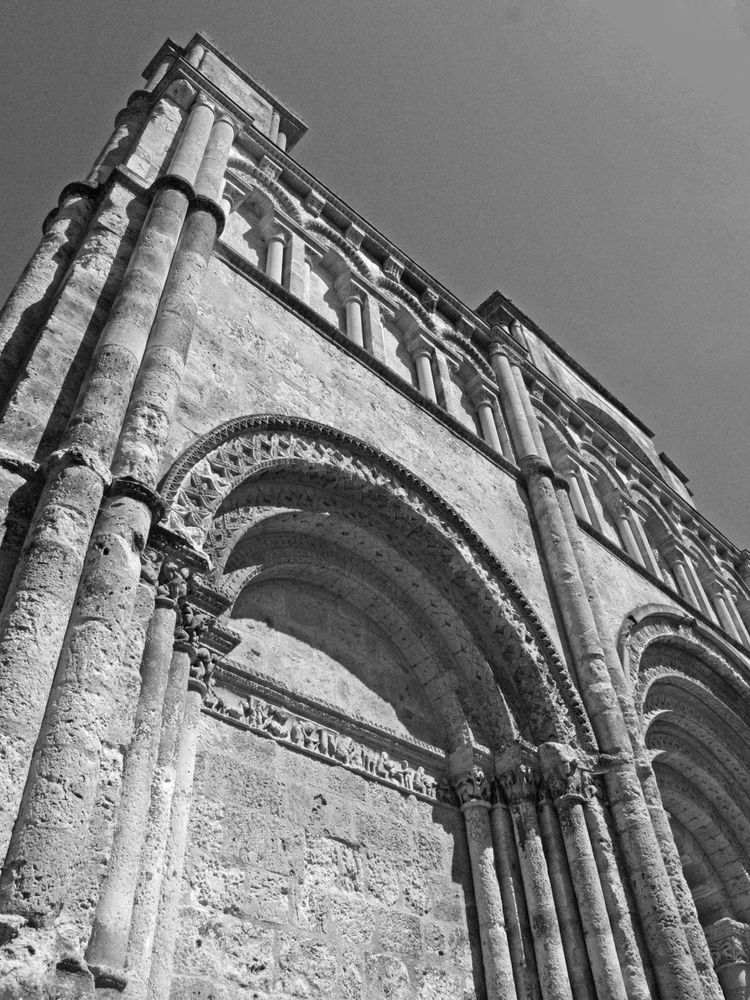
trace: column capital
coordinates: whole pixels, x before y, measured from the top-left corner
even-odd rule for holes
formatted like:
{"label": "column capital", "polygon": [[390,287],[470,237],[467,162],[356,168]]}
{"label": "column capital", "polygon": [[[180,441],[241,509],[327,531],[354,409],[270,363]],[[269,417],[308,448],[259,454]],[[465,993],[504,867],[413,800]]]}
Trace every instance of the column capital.
{"label": "column capital", "polygon": [[204,637],[215,622],[214,617],[198,609],[184,596],[177,601],[177,617],[174,646],[176,650],[188,653],[192,661],[195,657]]}
{"label": "column capital", "polygon": [[[521,458],[518,463],[522,476],[526,482],[535,477],[545,477],[551,480],[556,487],[561,477],[557,476],[552,466],[537,454],[530,454]],[[562,480],[561,486],[567,487],[566,481]]]}
{"label": "column capital", "polygon": [[539,777],[536,757],[530,751],[511,749],[495,760],[495,784],[500,800],[510,805],[518,804],[523,801],[532,801],[536,799]]}
{"label": "column capital", "polygon": [[173,559],[167,558],[162,564],[159,574],[156,589],[156,605],[167,608],[177,608],[179,602],[187,595],[187,586],[191,573],[189,567],[181,566]]}
{"label": "column capital", "polygon": [[633,500],[625,490],[615,487],[602,497],[602,503],[605,509],[614,517],[626,517],[633,508]]}
{"label": "column capital", "polygon": [[749,953],[748,942],[750,929],[748,925],[727,917],[719,920],[705,928],[705,933],[714,966],[717,970],[726,965],[743,964],[749,964]]}
{"label": "column capital", "polygon": [[213,676],[221,658],[217,653],[211,651],[204,647],[198,647],[195,657],[190,664],[188,683],[188,690],[200,693],[202,701],[206,701],[214,685]]}
{"label": "column capital", "polygon": [[342,305],[346,305],[346,302],[350,300],[357,300],[361,305],[364,301],[364,292],[357,287],[354,282],[351,274],[347,269],[337,277],[333,283],[333,287]]}
{"label": "column capital", "polygon": [[421,331],[417,330],[414,330],[404,335],[403,344],[414,360],[420,355],[432,356],[434,352],[434,347]]}
{"label": "column capital", "polygon": [[565,744],[549,742],[539,746],[539,761],[544,783],[556,805],[568,805],[586,800],[584,785],[584,773],[581,769],[579,760],[574,750]]}
{"label": "column capital", "polygon": [[466,390],[472,403],[476,408],[485,403],[492,406],[496,399],[496,393],[492,391],[492,387],[488,383],[480,374],[477,374],[466,383]]}
{"label": "column capital", "polygon": [[684,563],[688,557],[688,554],[682,543],[677,539],[673,537],[668,537],[658,545],[659,552],[671,567],[678,563]]}
{"label": "column capital", "polygon": [[454,787],[460,803],[462,807],[480,804],[490,807],[491,785],[482,768],[475,764],[471,769],[458,775],[453,778]]}
{"label": "column capital", "polygon": [[161,496],[149,486],[140,480],[130,476],[120,476],[113,479],[106,492],[110,496],[126,496],[136,500],[148,507],[151,513],[153,523],[157,523],[163,519],[165,512],[165,505]]}
{"label": "column capital", "polygon": [[271,212],[269,215],[265,216],[258,227],[265,241],[269,242],[276,239],[285,245],[289,238],[289,233],[284,227],[275,220]]}

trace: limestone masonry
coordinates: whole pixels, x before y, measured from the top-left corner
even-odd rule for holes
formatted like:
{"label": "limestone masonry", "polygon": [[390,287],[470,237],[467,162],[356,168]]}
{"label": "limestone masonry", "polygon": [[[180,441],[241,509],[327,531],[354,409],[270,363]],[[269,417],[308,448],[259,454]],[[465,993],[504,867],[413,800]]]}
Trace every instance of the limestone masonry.
{"label": "limestone masonry", "polygon": [[472,311],[326,188],[293,157],[305,123],[206,38],[198,34],[184,49],[168,40],[147,68],[87,178],[67,185],[0,317],[0,497],[4,522],[0,553],[0,795],[0,1000],[293,1000],[746,1000],[750,926],[750,559],[695,511],[684,475],[654,445],[651,432],[499,291]]}

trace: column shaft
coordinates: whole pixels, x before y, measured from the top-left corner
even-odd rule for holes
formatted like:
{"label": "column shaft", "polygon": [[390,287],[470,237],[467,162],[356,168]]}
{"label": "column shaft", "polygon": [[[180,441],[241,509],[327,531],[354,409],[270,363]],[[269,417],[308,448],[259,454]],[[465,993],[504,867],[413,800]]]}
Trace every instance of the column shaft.
{"label": "column shaft", "polygon": [[585,521],[589,521],[588,513],[577,476],[573,471],[566,476],[570,489],[570,494],[571,502],[575,515]]}
{"label": "column shaft", "polygon": [[217,235],[219,217],[216,202],[234,134],[231,124],[222,119],[213,126],[206,149],[206,156],[196,178],[197,203],[189,212],[182,231],[124,420],[112,466],[115,476],[134,478],[154,489],[158,482],[161,460],[167,441],[191,343],[205,274]]}
{"label": "column shaft", "polygon": [[285,238],[280,234],[270,236],[267,242],[266,275],[281,285],[282,282]]}
{"label": "column shaft", "polygon": [[507,806],[503,803],[495,803],[492,807],[490,819],[496,866],[499,879],[509,947],[512,962],[518,1000],[542,1000],[537,973],[533,939],[523,887],[522,877],[511,817]]}
{"label": "column shaft", "polygon": [[498,453],[502,454],[502,446],[498,434],[493,411],[491,404],[486,401],[481,401],[477,407],[478,416],[484,441],[497,451]]}
{"label": "column shaft", "polygon": [[25,366],[40,330],[46,320],[57,293],[94,215],[97,199],[96,189],[84,185],[71,185],[63,191],[58,209],[46,222],[43,237],[0,311],[0,404],[4,412],[14,385]]}
{"label": "column shaft", "polygon": [[[525,477],[544,558],[574,659],[579,687],[601,751],[620,762],[607,772],[606,778],[613,816],[649,944],[659,985],[664,995],[700,1000],[704,991],[679,920],[677,907],[632,758],[629,735],[600,640],[596,621],[584,587],[566,523],[551,478],[552,470],[527,450],[529,439],[539,446],[529,429],[522,430],[514,444]],[[535,424],[535,417],[529,404],[524,410]],[[525,389],[516,381],[518,394],[525,395]],[[493,363],[504,355],[494,352]],[[497,369],[502,375],[504,367],[501,361]]]}
{"label": "column shaft", "polygon": [[418,351],[414,357],[418,383],[420,391],[428,398],[436,403],[437,398],[430,356],[426,351]]}
{"label": "column shaft", "polygon": [[87,178],[90,183],[101,184],[109,177],[115,167],[124,161],[131,151],[135,139],[146,121],[153,96],[145,91],[136,91],[129,99],[125,108],[120,111],[116,118],[114,131],[96,159]]}
{"label": "column shaft", "polygon": [[161,892],[147,995],[148,1000],[168,1000],[170,990],[179,920],[180,892],[188,830],[200,717],[204,690],[188,690],[185,701],[184,714],[177,755],[175,782]]}
{"label": "column shaft", "polygon": [[[69,859],[89,821],[100,760],[102,727],[111,712],[114,697],[113,672],[122,654],[122,622],[130,618],[140,565],[139,555],[151,527],[150,491],[139,489],[114,492],[102,506],[83,567],[79,561],[85,548],[87,529],[101,500],[105,476],[120,430],[188,205],[188,195],[180,188],[163,187],[158,191],[97,348],[66,433],[65,443],[76,454],[92,454],[91,464],[77,467],[89,489],[71,500],[85,516],[74,560],[68,551],[63,566],[70,589],[62,603],[58,632],[79,576],[80,580],[56,675],[53,702],[35,752],[35,762],[9,850],[0,899],[4,907],[40,920],[49,919],[65,899]],[[206,111],[213,122],[211,110],[200,104],[190,115],[173,160],[188,179],[193,180],[206,145]],[[38,551],[33,525],[13,582],[27,567],[45,563],[45,553]],[[51,474],[38,511],[49,517],[49,494],[70,466],[63,464],[62,473]],[[48,689],[54,663],[48,643],[43,682]],[[61,802],[57,790],[70,784],[79,791]],[[82,713],[77,700],[91,697],[90,711]],[[16,649],[13,660],[14,678],[23,662]],[[0,655],[14,624],[7,619]],[[77,716],[77,725],[68,726],[66,713]],[[33,663],[34,674],[41,674],[40,663]],[[48,810],[55,814],[41,823]],[[81,500],[90,504],[81,511]],[[54,580],[58,591],[63,580]]]}
{"label": "column shaft", "polygon": [[534,803],[528,798],[511,794],[509,805],[522,875],[529,920],[533,933],[533,944],[541,991],[543,1000],[573,1000],[557,915]]}
{"label": "column shaft", "polygon": [[347,337],[360,347],[364,347],[361,300],[355,296],[349,296],[345,302],[346,327]]}
{"label": "column shaft", "polygon": [[462,806],[466,826],[478,918],[488,1000],[515,1000],[514,978],[497,875],[495,868],[489,817],[490,803],[480,799],[467,802]]}
{"label": "column shaft", "polygon": [[692,894],[686,880],[652,767],[645,763],[641,767],[642,785],[652,823],[659,843],[664,864],[670,879],[680,918],[703,988],[703,996],[709,1000],[721,1000],[721,992],[708,945],[699,920]]}
{"label": "column shaft", "polygon": [[658,578],[662,578],[664,575],[658,563],[652,546],[647,536],[641,519],[637,511],[631,510],[630,515],[631,527],[637,541],[642,561],[645,566],[652,574]]}
{"label": "column shaft", "polygon": [[644,956],[638,944],[633,921],[614,850],[601,805],[593,794],[589,799],[584,810],[585,818],[604,895],[605,903],[629,1000],[651,1000],[653,992],[649,984],[644,966]]}
{"label": "column shaft", "polygon": [[542,796],[539,805],[539,822],[548,868],[551,888],[559,923],[561,936],[570,982],[575,1000],[598,1000],[589,960],[575,892],[563,841],[555,811],[549,798]]}
{"label": "column shaft", "polygon": [[70,877],[81,844],[85,842],[96,793],[103,742],[115,701],[115,672],[123,657],[141,568],[139,538],[146,539],[151,523],[150,511],[133,498],[121,496],[113,500],[97,522],[55,680],[54,692],[34,754],[22,808],[12,835],[1,884],[3,908],[43,924],[58,914],[66,900]]}
{"label": "column shaft", "polygon": [[627,513],[622,512],[618,514],[616,519],[625,550],[638,565],[643,565],[643,560],[641,552],[637,542]]}
{"label": "column shaft", "polygon": [[555,801],[574,889],[583,926],[587,951],[596,989],[597,1000],[628,1000],[612,929],[581,803],[565,796]]}
{"label": "column shaft", "polygon": [[537,454],[536,444],[530,430],[521,398],[513,374],[512,366],[506,355],[494,350],[491,354],[491,362],[496,375],[501,393],[501,401],[509,428],[512,443],[518,457]]}
{"label": "column shaft", "polygon": [[522,371],[519,367],[514,365],[512,370],[517,385],[520,398],[530,432],[536,447],[536,452],[544,461],[549,462],[549,455],[534,411],[533,406]]}
{"label": "column shaft", "polygon": [[[95,975],[124,975],[129,929],[139,865],[149,810],[152,776],[159,744],[163,705],[172,650],[176,620],[176,604],[174,598],[165,594],[159,596],[149,628],[141,668],[142,682],[133,737],[125,757],[117,824],[106,876],[98,899],[92,933],[86,953],[86,960]],[[180,576],[175,566],[174,581],[179,586]]]}
{"label": "column shaft", "polygon": [[169,668],[163,705],[158,753],[152,782],[148,818],[140,860],[128,941],[126,971],[128,981],[124,995],[129,1000],[142,1000],[146,993],[157,921],[175,782],[177,750],[183,723],[186,690],[190,668],[190,654],[183,646],[174,650]]}
{"label": "column shaft", "polygon": [[720,622],[725,631],[733,638],[740,641],[740,636],[732,617],[727,606],[727,597],[723,590],[716,586],[711,596],[715,608]]}

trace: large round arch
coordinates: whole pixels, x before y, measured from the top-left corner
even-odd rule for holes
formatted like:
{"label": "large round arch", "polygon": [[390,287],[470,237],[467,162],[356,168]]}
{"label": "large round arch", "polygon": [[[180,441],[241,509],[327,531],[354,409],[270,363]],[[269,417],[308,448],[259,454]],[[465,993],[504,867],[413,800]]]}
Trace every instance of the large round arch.
{"label": "large round arch", "polygon": [[731,649],[688,616],[667,608],[651,607],[632,615],[623,633],[621,650],[630,672],[646,750],[651,758],[661,799],[669,818],[687,884],[717,964],[724,960],[714,946],[714,937],[722,941],[726,926],[739,927],[750,924],[750,700],[750,670]]}
{"label": "large round arch", "polygon": [[[405,604],[419,595],[424,631],[439,636],[439,621],[450,621],[463,635],[446,642],[454,666],[463,669],[453,682],[463,697],[465,715],[489,712],[482,727],[487,746],[521,735],[536,743],[551,740],[576,743],[589,752],[595,748],[590,726],[570,675],[530,605],[505,568],[453,508],[411,472],[367,444],[336,429],[296,417],[259,415],[231,420],[202,438],[184,453],[164,479],[161,492],[169,511],[167,525],[212,559],[212,584],[220,589],[235,588],[231,599],[237,599],[237,573],[254,564],[252,548],[270,533],[313,538],[341,557],[357,556],[392,587],[402,580],[396,602]],[[503,701],[513,710],[517,732],[497,724],[506,711]],[[484,665],[479,667],[472,651],[477,651]],[[257,577],[266,578],[270,570],[266,567]]]}
{"label": "large round arch", "polygon": [[[229,422],[199,441],[180,458],[162,484],[168,527],[205,554],[212,567],[202,580],[223,612],[218,623],[240,640],[220,667],[202,726],[188,852],[189,904],[182,909],[183,964],[187,970],[206,969],[225,980],[239,962],[244,983],[291,993],[319,988],[310,978],[312,965],[328,969],[326,986],[342,997],[358,977],[390,986],[383,995],[483,996],[483,971],[466,828],[449,784],[478,766],[491,778],[494,757],[514,745],[528,752],[543,741],[564,742],[593,757],[594,737],[572,681],[530,606],[505,569],[456,512],[413,474],[375,449],[334,429],[293,417],[255,416]],[[234,940],[242,940],[242,958],[233,959]],[[263,976],[272,964],[276,979],[270,985]]]}

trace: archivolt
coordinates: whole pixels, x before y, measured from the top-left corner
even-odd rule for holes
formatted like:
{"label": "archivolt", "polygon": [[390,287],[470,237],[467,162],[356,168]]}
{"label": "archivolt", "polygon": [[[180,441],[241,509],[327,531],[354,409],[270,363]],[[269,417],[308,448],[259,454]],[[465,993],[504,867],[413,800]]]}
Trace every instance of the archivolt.
{"label": "archivolt", "polygon": [[244,515],[232,516],[230,497],[244,484],[274,469],[298,466],[312,482],[325,476],[337,487],[328,493],[332,503],[341,490],[358,490],[393,533],[401,523],[399,543],[434,547],[437,572],[459,595],[477,623],[481,618],[484,647],[492,646],[488,661],[514,663],[519,674],[533,690],[533,708],[547,718],[542,730],[551,738],[579,741],[588,752],[596,750],[591,728],[569,674],[530,605],[505,568],[453,508],[412,473],[371,446],[340,431],[300,418],[275,415],[257,415],[230,420],[202,438],[189,448],[166,475],[161,491],[169,511],[167,526],[188,539],[197,549],[204,549],[210,533],[213,552],[222,549],[222,535],[234,533],[246,519]]}
{"label": "archivolt", "polygon": [[696,904],[703,923],[725,916],[746,920],[750,914],[750,814],[750,728],[747,723],[750,709],[750,673],[732,652],[722,650],[693,620],[656,606],[634,614],[621,634],[621,654],[633,680],[636,708],[642,722],[642,740],[653,759],[654,769],[665,807],[698,844],[708,866],[721,882],[721,896],[731,904],[729,913],[716,911],[718,896],[699,883],[694,886]]}

